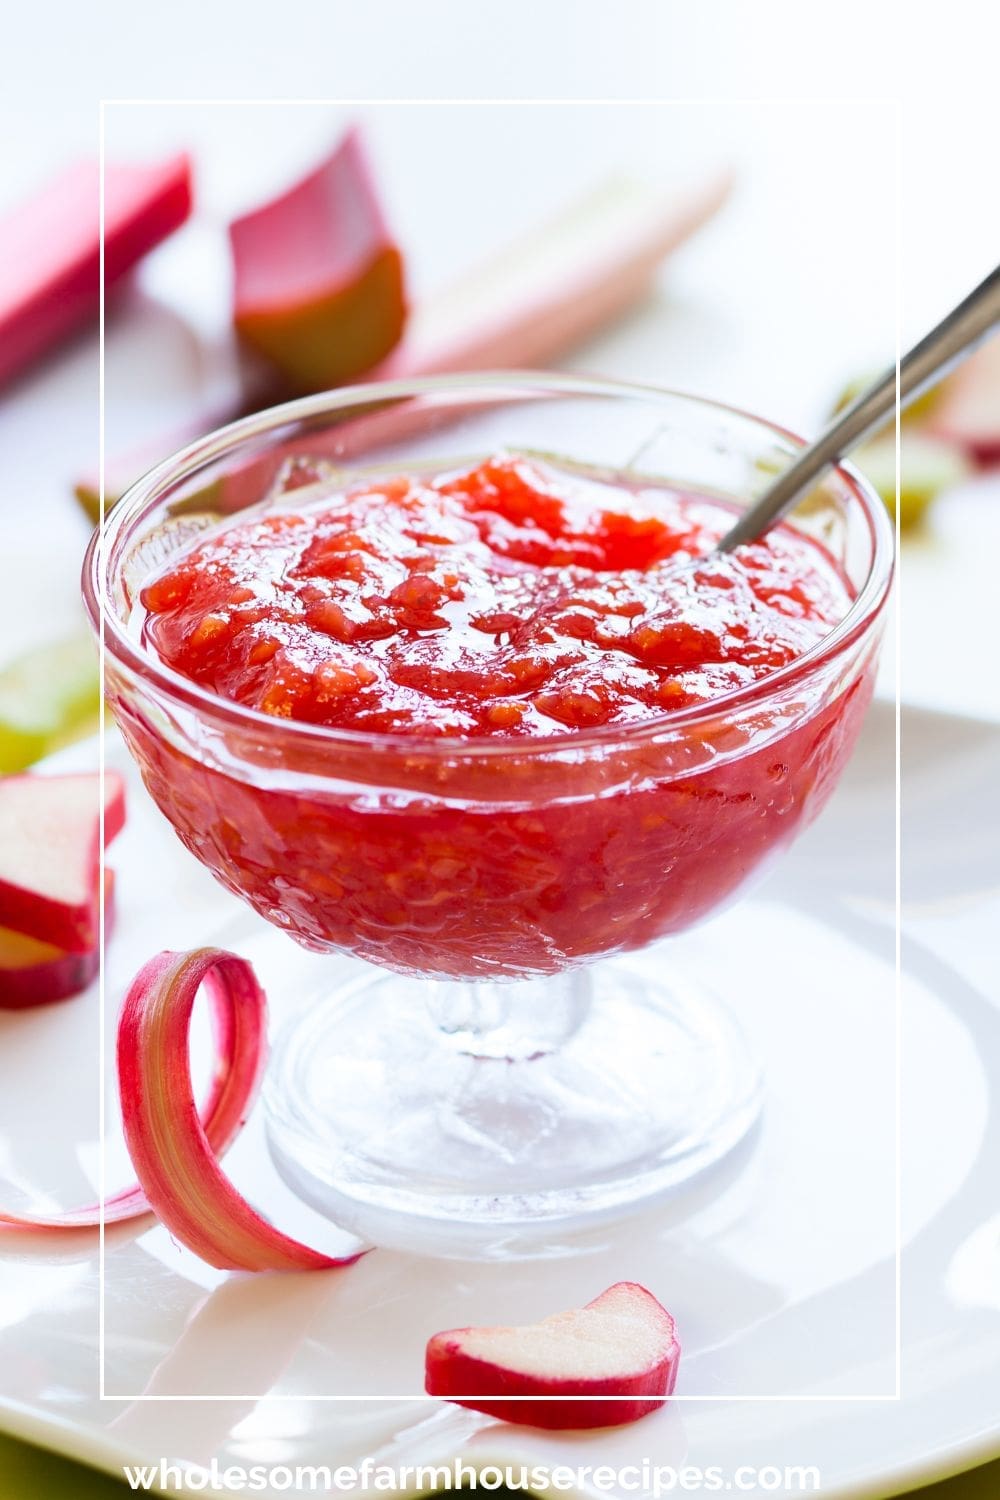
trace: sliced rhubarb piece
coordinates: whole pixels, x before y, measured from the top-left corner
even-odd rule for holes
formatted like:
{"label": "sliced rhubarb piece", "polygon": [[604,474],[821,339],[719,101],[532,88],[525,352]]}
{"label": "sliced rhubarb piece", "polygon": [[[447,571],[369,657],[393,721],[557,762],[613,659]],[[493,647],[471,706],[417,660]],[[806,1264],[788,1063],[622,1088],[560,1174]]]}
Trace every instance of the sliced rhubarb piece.
{"label": "sliced rhubarb piece", "polygon": [[994,335],[948,376],[940,388],[940,395],[929,418],[928,429],[933,435],[958,446],[975,462],[984,466],[1000,463],[1000,336]]}
{"label": "sliced rhubarb piece", "polygon": [[[86,954],[95,948],[98,940],[99,794],[100,778],[95,774],[44,776],[29,774],[0,778],[0,924],[72,953]],[[114,772],[105,777],[105,844],[124,826],[124,780]]]}
{"label": "sliced rhubarb piece", "polygon": [[229,225],[235,275],[234,322],[241,339],[279,373],[291,391],[303,393],[322,389],[357,378],[388,354],[402,334],[406,313],[402,257],[388,229],[359,131],[353,128],[324,162],[287,192]]}
{"label": "sliced rhubarb piece", "polygon": [[672,1317],[649,1291],[635,1283],[620,1281],[584,1307],[552,1315],[537,1324],[520,1327],[467,1327],[438,1333],[429,1340],[426,1351],[425,1387],[428,1393],[507,1421],[551,1429],[600,1427],[630,1423],[663,1405],[675,1387],[680,1351]]}
{"label": "sliced rhubarb piece", "polygon": [[34,649],[0,670],[0,774],[20,771],[62,745],[97,726],[100,698],[100,677],[98,655],[94,639],[89,632]]}
{"label": "sliced rhubarb piece", "polygon": [[721,173],[695,188],[671,192],[624,178],[612,178],[567,208],[559,217],[511,246],[442,294],[416,307],[401,345],[372,373],[372,378],[405,378],[437,373],[538,366],[554,360],[613,320],[646,293],[661,261],[716,213],[730,192],[731,177]]}
{"label": "sliced rhubarb piece", "polygon": [[[971,462],[956,444],[931,437],[921,430],[906,428],[901,435],[899,474],[899,518],[901,527],[908,528],[918,524],[938,495],[960,484],[970,474]],[[859,447],[852,455],[852,462],[877,490],[892,515],[896,510],[896,448],[894,436],[880,436]]]}
{"label": "sliced rhubarb piece", "polygon": [[6,928],[0,928],[0,1009],[20,1009],[66,999],[80,993],[99,973],[100,959],[99,949],[95,948],[86,953],[72,953]]}
{"label": "sliced rhubarb piece", "polygon": [[[205,948],[189,953],[164,953],[144,965],[125,998],[118,1030],[118,1069],[126,1142],[145,1198],[172,1235],[212,1265],[225,1269],[318,1269],[352,1263],[359,1255],[337,1258],[322,1254],[279,1232],[247,1203],[223,1172],[217,1160],[241,1128],[258,1087],[266,1060],[266,999],[250,965],[230,952]],[[215,1002],[217,1054],[224,1062],[216,1071],[216,1091],[202,1120],[195,1102],[189,1059],[189,1030],[194,1001],[203,982],[211,987]]]}
{"label": "sliced rhubarb piece", "polygon": [[[100,965],[99,946],[84,954],[70,953],[6,927],[0,927],[0,1009],[22,1009],[66,999],[81,993],[98,974]],[[105,934],[107,938],[113,919],[114,875],[106,868],[104,881],[105,901]]]}
{"label": "sliced rhubarb piece", "polygon": [[[72,331],[98,314],[100,293],[100,179],[98,162],[84,161],[69,167],[30,200],[20,203],[0,219],[0,244],[4,245],[0,274],[0,382],[4,381]],[[191,178],[188,157],[181,155],[151,165],[105,164],[105,286],[111,288],[139,259],[185,221],[191,209]]]}

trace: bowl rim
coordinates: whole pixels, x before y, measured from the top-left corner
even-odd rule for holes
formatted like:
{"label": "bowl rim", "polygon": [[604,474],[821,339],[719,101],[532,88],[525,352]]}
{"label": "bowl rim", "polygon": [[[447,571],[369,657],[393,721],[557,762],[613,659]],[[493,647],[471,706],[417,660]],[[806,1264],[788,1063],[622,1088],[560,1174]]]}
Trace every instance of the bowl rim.
{"label": "bowl rim", "polygon": [[795,447],[805,447],[805,440],[784,427],[734,405],[660,385],[591,376],[515,369],[459,373],[346,386],[272,406],[227,424],[177,450],[136,480],[93,532],[82,566],[82,591],[87,614],[100,643],[102,660],[110,654],[118,666],[205,717],[274,738],[288,737],[299,746],[359,748],[449,760],[514,757],[520,760],[596,746],[633,745],[674,730],[683,731],[773,698],[789,684],[810,676],[864,635],[881,613],[893,581],[895,532],[885,506],[868,481],[848,462],[832,468],[859,503],[870,534],[871,558],[866,578],[845,616],[808,651],[766,676],[702,703],[665,711],[631,723],[616,723],[528,738],[378,733],[274,717],[211,692],[160,661],[153,651],[130,635],[109,604],[105,565],[114,541],[168,483],[181,481],[251,438],[334,411],[380,401],[503,387],[546,395],[663,400],[746,422]]}

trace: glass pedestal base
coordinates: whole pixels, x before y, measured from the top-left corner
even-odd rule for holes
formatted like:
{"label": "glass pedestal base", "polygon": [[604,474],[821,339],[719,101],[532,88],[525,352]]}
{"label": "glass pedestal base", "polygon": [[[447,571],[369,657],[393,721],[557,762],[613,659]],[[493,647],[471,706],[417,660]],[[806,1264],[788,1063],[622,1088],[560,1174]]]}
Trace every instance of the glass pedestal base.
{"label": "glass pedestal base", "polygon": [[568,1235],[635,1214],[685,1185],[731,1151],[750,1129],[761,1107],[760,1076],[735,1021],[718,1001],[683,979],[664,985],[662,953],[609,962],[544,981],[489,985],[438,984],[372,971],[299,1013],[277,1042],[265,1088],[270,1151],[283,1178],[307,1202],[344,1228],[381,1247],[456,1258],[497,1259],[543,1255]]}

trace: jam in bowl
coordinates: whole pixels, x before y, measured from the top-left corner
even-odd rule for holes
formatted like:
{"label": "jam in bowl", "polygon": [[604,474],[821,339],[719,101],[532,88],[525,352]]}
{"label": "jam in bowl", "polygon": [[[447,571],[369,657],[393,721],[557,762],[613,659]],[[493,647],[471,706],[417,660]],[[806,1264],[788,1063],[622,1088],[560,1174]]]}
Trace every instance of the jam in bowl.
{"label": "jam in bowl", "polygon": [[283,932],[313,950],[368,961],[331,965],[331,989],[302,1007],[278,1043],[267,1090],[271,1150],[288,1181],[328,1214],[373,1240],[456,1254],[527,1254],[588,1223],[633,1211],[719,1161],[746,1134],[760,1106],[760,1084],[736,1019],[675,963],[673,938],[731,901],[824,807],[856,740],[871,691],[892,560],[889,527],[877,497],[841,470],[785,524],[728,557],[711,547],[795,442],[762,422],[688,397],[561,376],[480,376],[335,392],[243,420],[167,461],[120,501],[92,552],[85,585],[93,614],[104,607],[108,690],[121,731],[153,797],[185,845],[228,887]]}

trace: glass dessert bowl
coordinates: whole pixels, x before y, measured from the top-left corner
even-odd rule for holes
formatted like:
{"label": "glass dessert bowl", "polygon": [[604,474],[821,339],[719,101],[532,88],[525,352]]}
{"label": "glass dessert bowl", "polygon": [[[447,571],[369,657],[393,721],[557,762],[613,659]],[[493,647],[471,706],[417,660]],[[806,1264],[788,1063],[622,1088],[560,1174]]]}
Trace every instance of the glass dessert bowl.
{"label": "glass dessert bowl", "polygon": [[[462,1257],[545,1253],[579,1229],[634,1213],[718,1163],[749,1131],[761,1106],[761,1078],[730,1009],[683,972],[682,945],[659,946],[735,898],[824,806],[854,745],[871,691],[892,567],[891,528],[880,500],[848,469],[837,470],[785,526],[756,563],[750,595],[739,563],[707,569],[691,608],[725,608],[728,651],[675,601],[665,625],[656,600],[677,579],[797,447],[786,433],[742,413],[669,392],[560,376],[496,374],[342,390],[261,413],[201,440],[144,477],[114,509],[88,555],[84,588],[94,625],[104,613],[107,696],[148,789],[186,846],[230,889],[307,948],[369,961],[332,967],[328,992],[304,999],[276,1044],[265,1091],[270,1149],[285,1180],[322,1212],[375,1243]],[[753,613],[762,599],[780,625],[776,646]],[[733,587],[750,599],[747,623],[732,625]]]}

